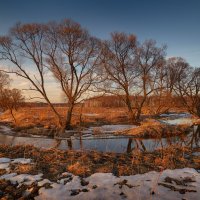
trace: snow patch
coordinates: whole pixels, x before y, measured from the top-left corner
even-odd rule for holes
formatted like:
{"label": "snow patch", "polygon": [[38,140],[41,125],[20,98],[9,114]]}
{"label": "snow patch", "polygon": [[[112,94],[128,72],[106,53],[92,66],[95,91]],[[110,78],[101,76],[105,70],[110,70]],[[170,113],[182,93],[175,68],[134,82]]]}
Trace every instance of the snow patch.
{"label": "snow patch", "polygon": [[13,177],[17,175],[17,173],[12,173],[8,174],[5,174],[1,176],[0,175],[0,179],[4,179],[8,180]]}
{"label": "snow patch", "polygon": [[53,183],[47,179],[43,179],[43,180],[38,182],[38,186],[42,186],[47,183],[51,183],[49,184]]}
{"label": "snow patch", "polygon": [[0,169],[4,169],[8,170],[9,168],[9,163],[1,163],[0,165]]}
{"label": "snow patch", "polygon": [[11,177],[7,177],[4,179],[9,180],[10,180],[12,184],[14,184],[18,183],[18,184],[22,183],[27,185],[31,185],[33,182],[38,181],[42,179],[43,174],[34,175],[24,174],[19,174],[21,175],[16,175]]}
{"label": "snow patch", "polygon": [[193,125],[193,119],[189,118],[178,118],[180,119],[175,119],[161,120],[160,121],[167,124],[174,125],[181,125],[185,124],[189,125]]}
{"label": "snow patch", "polygon": [[163,113],[165,114],[160,114],[160,117],[164,117],[166,119],[162,119],[158,120],[162,123],[163,123],[171,125],[181,125],[185,124],[189,125],[193,125],[194,119],[190,118],[192,117],[191,114],[187,113]]}
{"label": "snow patch", "polygon": [[[150,199],[176,200],[185,199],[189,199],[198,200],[200,193],[200,178],[199,174],[196,170],[188,168],[183,169],[167,170],[161,172],[150,172],[142,175],[138,174],[138,175],[116,177],[109,173],[96,173],[85,179],[90,183],[86,186],[80,186],[80,177],[74,176],[72,181],[65,184],[65,185],[56,183],[51,185],[53,187],[50,189],[41,188],[39,191],[39,196],[34,199],[39,200],[45,200],[43,199],[54,200],[79,199],[84,200],[93,199],[97,200],[106,199],[116,199],[114,200],[123,199],[139,199],[143,200]],[[166,179],[177,179],[177,181],[182,181],[186,179],[191,181],[187,182],[182,185],[173,181],[167,184]]]}
{"label": "snow patch", "polygon": [[10,158],[6,158],[2,157],[1,159],[0,157],[0,163],[7,163],[11,161],[11,159]]}
{"label": "snow patch", "polygon": [[31,159],[21,158],[16,158],[18,159],[14,159],[12,162],[12,163],[16,163],[27,164],[31,163]]}
{"label": "snow patch", "polygon": [[134,125],[102,125],[104,126],[96,127],[91,127],[90,126],[89,131],[95,132],[93,131],[97,131],[105,133],[111,133],[119,131],[123,131],[131,129],[138,127]]}
{"label": "snow patch", "polygon": [[[149,199],[175,200],[186,199],[198,200],[200,195],[200,174],[195,169],[189,168],[185,168],[183,169],[165,170],[161,172],[157,172],[153,171],[143,174],[116,177],[111,173],[96,173],[84,179],[87,184],[83,184],[83,180],[78,176],[74,176],[73,174],[66,172],[61,175],[61,179],[56,182],[58,183],[52,182],[47,179],[42,179],[43,174],[36,175],[11,173],[0,176],[0,179],[10,180],[12,184],[18,183],[19,187],[23,184],[29,185],[36,181],[40,187],[39,196],[35,197],[36,200],[65,200],[69,199],[84,200],[92,200],[113,199],[118,200],[125,199],[129,200],[136,199],[144,200]],[[5,158],[1,158],[0,168],[8,168],[11,159]],[[18,158],[14,160],[17,163],[30,163],[31,159]],[[51,187],[47,189],[43,186],[47,183],[51,183]],[[26,190],[25,195],[29,195],[30,191]]]}
{"label": "snow patch", "polygon": [[188,113],[162,113],[164,114],[160,114],[160,117],[173,117],[180,118],[189,117],[192,115]]}

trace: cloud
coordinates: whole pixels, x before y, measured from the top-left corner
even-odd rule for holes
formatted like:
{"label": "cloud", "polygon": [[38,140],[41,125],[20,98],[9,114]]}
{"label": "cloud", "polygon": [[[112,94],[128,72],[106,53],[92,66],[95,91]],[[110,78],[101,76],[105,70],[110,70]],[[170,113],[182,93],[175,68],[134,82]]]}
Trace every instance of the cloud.
{"label": "cloud", "polygon": [[[12,81],[10,87],[12,88],[16,88],[22,90],[22,92],[28,102],[31,98],[32,100],[30,101],[33,101],[38,100],[34,97],[41,97],[40,93],[36,91],[29,90],[30,88],[34,88],[32,84],[26,79],[16,75],[17,74],[9,74],[10,77]],[[61,97],[62,92],[59,86],[59,83],[56,82],[51,72],[46,72],[44,76],[45,82],[45,88],[47,92],[49,99],[53,102],[60,102],[62,98]],[[36,81],[34,77],[38,77],[38,81],[39,80],[39,76],[37,72],[34,69],[30,68],[29,71],[28,71],[32,78]],[[9,67],[7,68],[1,65],[0,64],[0,69],[4,70],[9,69]],[[38,99],[39,100],[41,101],[42,100]],[[32,99],[33,98],[35,99]]]}

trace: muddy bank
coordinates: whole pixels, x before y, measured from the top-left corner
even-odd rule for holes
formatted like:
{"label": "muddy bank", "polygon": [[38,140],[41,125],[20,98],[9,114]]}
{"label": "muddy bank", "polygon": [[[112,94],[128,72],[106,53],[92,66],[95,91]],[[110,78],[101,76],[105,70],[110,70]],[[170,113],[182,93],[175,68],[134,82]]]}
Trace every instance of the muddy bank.
{"label": "muddy bank", "polygon": [[173,125],[163,124],[159,122],[154,120],[150,120],[141,124],[140,126],[128,125],[105,125],[98,127],[92,127],[88,128],[80,127],[76,129],[69,131],[62,132],[54,127],[50,127],[46,128],[41,126],[19,127],[14,126],[8,123],[0,123],[0,133],[2,134],[15,136],[26,137],[39,137],[56,138],[61,139],[68,138],[75,135],[82,136],[99,136],[109,135],[120,136],[130,136],[133,138],[139,138],[143,139],[154,138],[164,138],[176,136],[183,134],[187,135],[192,130],[192,126],[187,124],[179,125]]}
{"label": "muddy bank", "polygon": [[46,178],[53,180],[60,174],[66,170],[80,176],[85,177],[90,175],[94,173],[101,172],[112,173],[117,176],[122,175],[131,175],[141,173],[143,173],[154,170],[159,171],[162,169],[173,169],[178,168],[189,167],[197,169],[200,169],[200,156],[193,153],[196,152],[200,152],[199,148],[192,150],[190,148],[182,147],[176,145],[163,149],[158,150],[153,152],[143,152],[135,150],[128,154],[106,153],[99,152],[93,151],[63,151],[55,149],[50,149],[44,150],[36,148],[32,146],[12,146],[0,145],[0,157],[5,157],[16,158],[21,157],[30,158],[35,161],[35,165],[30,168],[27,167],[27,172],[34,173],[43,173]]}

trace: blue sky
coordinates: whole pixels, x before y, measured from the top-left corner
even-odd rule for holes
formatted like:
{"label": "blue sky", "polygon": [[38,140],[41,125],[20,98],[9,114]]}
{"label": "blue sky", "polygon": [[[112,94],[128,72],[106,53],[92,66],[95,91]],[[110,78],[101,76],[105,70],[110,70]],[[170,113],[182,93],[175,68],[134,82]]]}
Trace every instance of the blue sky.
{"label": "blue sky", "polygon": [[[134,33],[140,42],[144,41],[146,39],[155,39],[158,43],[158,45],[167,44],[168,48],[167,53],[167,57],[176,56],[180,56],[185,58],[191,65],[196,67],[200,65],[200,0],[0,0],[0,35],[6,34],[10,28],[17,22],[39,22],[58,21],[66,18],[70,18],[78,22],[84,27],[88,29],[93,35],[102,39],[108,39],[112,31],[122,31],[128,33]],[[54,102],[60,102],[61,94],[59,87],[51,76],[48,76],[48,83],[46,86],[51,98]],[[30,84],[26,81],[13,76],[12,77],[13,80],[12,85],[20,89],[29,88]],[[25,94],[27,98],[36,95],[27,91]],[[0,65],[3,66],[2,61]]]}
{"label": "blue sky", "polygon": [[127,33],[135,33],[140,41],[151,38],[157,40],[159,44],[168,44],[168,56],[181,56],[187,59],[190,64],[194,66],[200,66],[200,0],[119,0],[31,0],[0,0],[0,34],[6,34],[9,28],[18,21],[27,22],[45,22],[53,20],[60,20],[64,18],[70,18],[80,23],[90,31],[94,35],[103,39],[109,38],[110,32],[117,31],[123,31]]}

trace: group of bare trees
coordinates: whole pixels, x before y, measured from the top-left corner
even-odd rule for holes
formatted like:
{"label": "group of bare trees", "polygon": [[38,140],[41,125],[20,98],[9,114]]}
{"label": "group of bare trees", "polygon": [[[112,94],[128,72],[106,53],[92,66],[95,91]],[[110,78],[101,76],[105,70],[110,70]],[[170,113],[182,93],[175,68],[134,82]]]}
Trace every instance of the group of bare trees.
{"label": "group of bare trees", "polygon": [[[1,49],[0,51],[1,59],[6,60],[13,64],[13,70],[9,72],[28,80],[31,85],[30,90],[37,91],[40,95],[48,104],[57,118],[59,126],[69,129],[70,127],[72,114],[74,105],[82,100],[81,98],[89,89],[95,80],[96,75],[95,71],[99,50],[98,40],[88,34],[89,33],[78,24],[70,20],[65,20],[60,23],[38,24],[18,24],[13,27],[7,37],[0,37],[0,43]],[[47,75],[48,71],[52,72],[55,78],[59,83],[64,94],[65,94],[69,107],[66,118],[64,121],[50,100],[45,87]]]}
{"label": "group of bare trees", "polygon": [[16,110],[23,105],[24,101],[24,98],[20,90],[16,89],[5,89],[1,91],[0,96],[0,108],[2,108],[4,110],[9,110],[11,115],[12,115],[13,119],[15,123],[17,122],[14,114],[13,111]]}
{"label": "group of bare trees", "polygon": [[8,86],[10,82],[9,75],[0,71],[0,90],[1,90]]}
{"label": "group of bare trees", "polygon": [[100,64],[101,68],[100,73],[104,80],[103,84],[98,84],[97,88],[100,88],[105,91],[121,97],[124,101],[130,114],[130,118],[133,123],[138,122],[140,119],[143,107],[146,105],[148,106],[149,102],[154,98],[155,104],[150,106],[154,106],[154,114],[159,114],[167,111],[171,108],[174,97],[178,97],[182,105],[186,107],[189,112],[199,117],[200,115],[200,68],[191,67],[183,58],[177,57],[166,59],[166,46],[157,47],[155,40],[147,40],[141,44],[136,41],[136,37],[133,35],[129,35],[122,33],[113,33],[111,36],[111,40],[103,42],[101,52],[101,59]]}
{"label": "group of bare trees", "polygon": [[[111,33],[111,40],[103,41],[92,36],[79,24],[71,20],[66,19],[59,23],[53,22],[45,24],[40,24],[36,23],[30,24],[24,24],[18,23],[12,28],[7,36],[0,37],[0,59],[7,63],[12,64],[12,70],[8,73],[13,73],[29,81],[30,85],[29,89],[39,93],[41,98],[45,100],[57,118],[60,127],[68,129],[71,127],[71,120],[74,106],[85,99],[89,93],[90,97],[93,90],[102,94],[110,94],[117,95],[125,101],[132,123],[139,121],[144,105],[155,95],[158,100],[157,111],[160,112],[161,102],[168,97],[175,95],[180,96],[183,102],[187,107],[190,112],[200,115],[199,90],[199,70],[192,68],[182,58],[173,58],[166,60],[166,46],[158,47],[155,41],[148,40],[141,44],[137,40],[135,35],[122,33]],[[49,71],[58,83],[68,103],[68,109],[65,119],[62,118],[50,100],[46,87]]]}
{"label": "group of bare trees", "polygon": [[98,58],[99,50],[98,40],[95,38],[89,35],[88,31],[84,30],[80,25],[70,20],[65,20],[59,24],[50,24],[47,36],[47,43],[46,48],[48,69],[52,72],[54,76],[59,83],[64,94],[67,100],[69,106],[66,118],[65,124],[65,128],[69,129],[70,127],[73,109],[75,104],[81,101],[81,99],[86,93],[96,80],[96,76],[95,70],[97,66],[97,62]]}
{"label": "group of bare trees", "polygon": [[172,74],[173,89],[175,93],[176,96],[177,94],[180,98],[182,103],[187,109],[190,113],[199,117],[200,117],[200,68],[194,68],[189,65],[184,59],[180,58],[174,58],[174,60],[173,64],[170,69]]}
{"label": "group of bare trees", "polygon": [[[129,35],[122,33],[113,33],[111,36],[111,40],[103,42],[102,45],[101,61],[100,62],[102,67],[101,71],[102,77],[105,76],[104,82],[100,87],[107,92],[120,96],[124,101],[127,106],[132,122],[136,122],[140,120],[142,109],[145,104],[148,100],[148,97],[152,95],[159,95],[163,94],[164,86],[164,77],[166,76],[165,65],[165,46],[161,47],[156,47],[156,42],[152,40],[148,40],[141,44],[138,43],[134,35]],[[99,87],[99,83],[97,87]]]}
{"label": "group of bare trees", "polygon": [[11,81],[7,73],[0,72],[0,109],[4,111],[9,110],[11,115],[12,115],[14,121],[16,124],[16,120],[15,117],[13,113],[13,110],[17,110],[20,106],[21,107],[24,102],[24,98],[20,90],[18,89],[9,89],[10,81]]}

